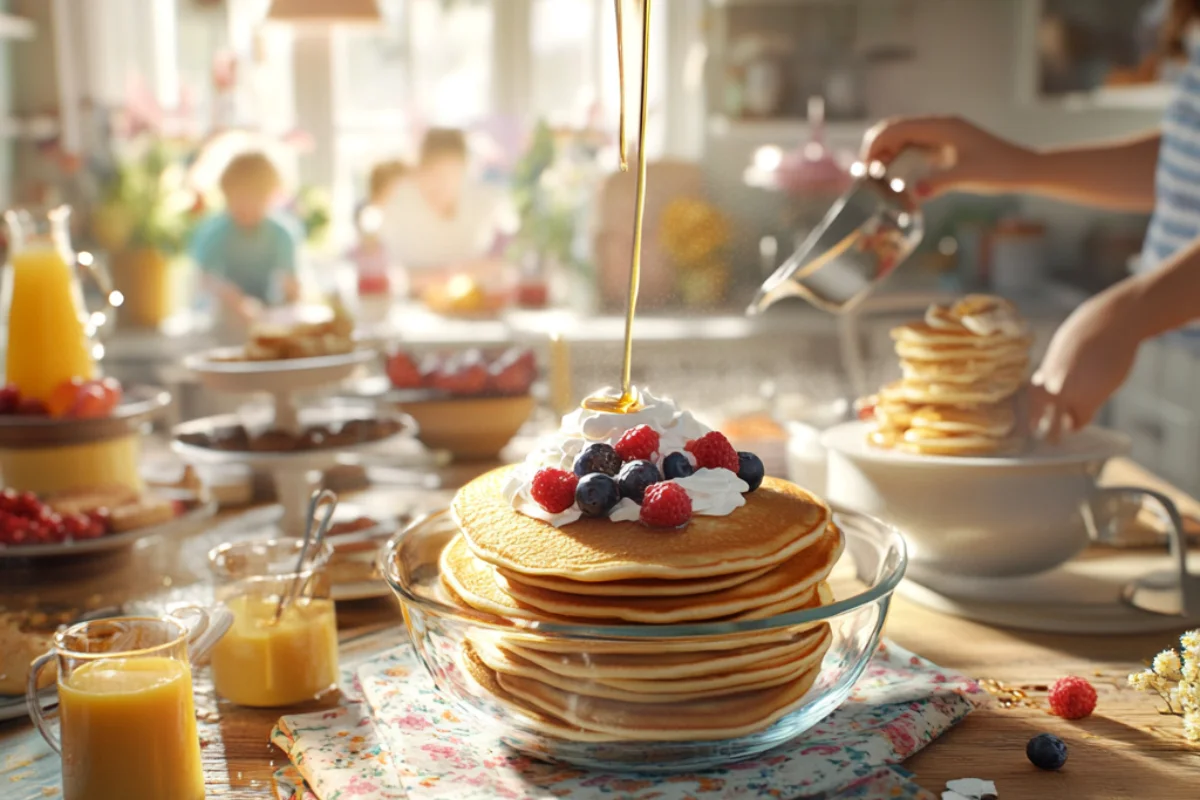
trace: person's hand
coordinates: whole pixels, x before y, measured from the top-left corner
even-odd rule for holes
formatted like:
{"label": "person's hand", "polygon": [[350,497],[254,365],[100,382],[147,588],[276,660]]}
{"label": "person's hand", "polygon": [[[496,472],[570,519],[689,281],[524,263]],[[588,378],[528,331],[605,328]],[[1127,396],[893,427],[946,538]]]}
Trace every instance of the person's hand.
{"label": "person's hand", "polygon": [[1130,320],[1126,301],[1121,293],[1111,290],[1091,298],[1074,311],[1055,333],[1040,367],[1033,377],[1030,395],[1030,422],[1037,436],[1056,441],[1063,432],[1078,431],[1090,423],[1098,411],[1124,381],[1132,367],[1141,340]]}
{"label": "person's hand", "polygon": [[880,161],[886,165],[904,150],[914,148],[951,153],[952,165],[934,171],[924,180],[918,182],[914,190],[919,197],[930,198],[949,191],[967,191],[980,194],[1005,192],[1021,184],[1030,173],[1035,155],[1032,151],[995,136],[959,117],[912,117],[885,120],[873,127],[865,136],[862,151],[862,162]]}

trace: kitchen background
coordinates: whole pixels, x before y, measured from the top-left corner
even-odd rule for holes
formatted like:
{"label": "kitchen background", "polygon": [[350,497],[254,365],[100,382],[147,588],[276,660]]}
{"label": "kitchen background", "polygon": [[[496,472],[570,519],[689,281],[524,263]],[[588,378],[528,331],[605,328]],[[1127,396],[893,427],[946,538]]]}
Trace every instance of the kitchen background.
{"label": "kitchen background", "polygon": [[[123,378],[168,381],[187,403],[186,376],[174,365],[207,337],[205,310],[194,302],[192,270],[180,252],[189,227],[211,204],[217,176],[230,154],[250,144],[266,148],[285,167],[290,209],[306,230],[305,267],[309,289],[341,292],[383,333],[429,349],[528,341],[582,393],[615,377],[632,225],[632,176],[616,172],[617,64],[611,0],[8,0],[0,17],[0,204],[69,203],[75,208],[75,243],[108,269],[127,300],[118,331],[106,342],[109,369]],[[755,320],[741,313],[756,286],[819,220],[848,182],[848,167],[872,121],[895,114],[956,113],[1033,146],[1121,135],[1155,126],[1170,93],[1171,65],[1156,58],[1158,23],[1165,3],[1152,0],[662,0],[651,29],[648,240],[636,379],[693,404],[724,403],[719,412],[776,426],[791,422],[826,423],[895,369],[886,328],[939,293],[988,288],[1017,300],[1035,324],[1041,347],[1058,321],[1090,293],[1135,270],[1146,218],[1093,212],[1028,198],[942,198],[928,207],[925,244],[861,318],[842,321],[790,302]],[[371,297],[355,279],[356,220],[372,166],[390,159],[412,160],[425,129],[459,127],[469,134],[474,180],[511,190],[521,220],[507,256],[519,275],[511,301],[499,309]],[[1189,491],[1200,489],[1200,340],[1178,334],[1147,346],[1127,387],[1107,411],[1107,421],[1133,435],[1136,458]],[[640,44],[629,36],[626,80],[635,98]],[[313,9],[337,18],[333,25],[305,20]]]}

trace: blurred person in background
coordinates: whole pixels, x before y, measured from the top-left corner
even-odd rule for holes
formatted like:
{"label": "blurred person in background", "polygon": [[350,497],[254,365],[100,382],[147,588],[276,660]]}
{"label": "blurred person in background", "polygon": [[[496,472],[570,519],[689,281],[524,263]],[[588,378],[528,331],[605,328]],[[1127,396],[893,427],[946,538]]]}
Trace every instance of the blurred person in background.
{"label": "blurred person in background", "polygon": [[390,273],[393,261],[382,239],[384,209],[388,206],[401,179],[410,172],[408,165],[398,160],[377,163],[369,172],[367,198],[356,210],[355,219],[357,241],[349,255],[355,266],[359,294],[388,294],[391,290]]}
{"label": "blurred person in background", "polygon": [[265,305],[296,302],[300,291],[297,275],[298,250],[302,237],[295,222],[275,209],[282,187],[280,173],[270,159],[262,152],[247,152],[233,158],[220,175],[220,188],[225,200],[225,209],[209,217],[197,227],[189,243],[189,253],[198,266],[202,277],[202,289],[216,300],[219,325],[226,322],[246,327],[257,318]]}
{"label": "blurred person in background", "polygon": [[416,168],[396,182],[392,196],[382,208],[381,238],[390,259],[406,271],[411,294],[418,296],[458,276],[469,276],[484,287],[498,287],[508,280],[506,266],[500,257],[514,226],[506,192],[474,181],[468,177],[468,151],[464,133],[453,129],[430,129],[423,138]]}
{"label": "blurred person in background", "polygon": [[1084,428],[1127,378],[1141,343],[1175,329],[1192,328],[1200,317],[1200,0],[1173,0],[1162,30],[1166,58],[1178,62],[1180,75],[1160,129],[1116,141],[1048,149],[1028,148],[996,136],[963,119],[948,116],[886,120],[866,135],[863,160],[887,163],[907,148],[953,148],[955,165],[917,184],[914,192],[924,199],[955,191],[982,194],[1030,193],[1115,211],[1153,214],[1140,258],[1141,270],[1081,304],[1056,332],[1033,380],[1031,419],[1041,434],[1054,440],[1060,432]]}

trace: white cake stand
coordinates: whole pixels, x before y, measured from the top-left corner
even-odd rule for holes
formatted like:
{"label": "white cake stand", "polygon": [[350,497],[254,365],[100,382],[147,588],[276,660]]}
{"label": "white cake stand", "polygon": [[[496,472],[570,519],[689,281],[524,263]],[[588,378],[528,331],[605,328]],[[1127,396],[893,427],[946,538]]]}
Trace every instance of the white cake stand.
{"label": "white cake stand", "polygon": [[200,465],[216,465],[240,464],[271,474],[283,512],[280,528],[288,535],[303,536],[307,501],[320,482],[320,475],[338,464],[343,455],[376,451],[402,437],[412,438],[417,427],[410,417],[392,412],[382,413],[369,406],[338,405],[301,409],[296,416],[296,428],[312,425],[340,425],[352,420],[388,418],[400,423],[401,429],[392,435],[353,444],[292,451],[279,451],[225,450],[200,446],[181,441],[180,437],[192,434],[209,434],[222,428],[244,424],[244,417],[235,414],[205,417],[179,425],[173,431],[172,449],[189,463]]}
{"label": "white cake stand", "polygon": [[243,348],[235,347],[207,351],[184,359],[184,366],[193,373],[204,387],[216,392],[235,394],[263,393],[271,396],[274,407],[274,420],[277,427],[291,431],[297,430],[298,407],[294,399],[297,394],[334,385],[350,377],[357,369],[378,358],[378,351],[370,347],[361,347],[348,353],[327,356],[269,361],[251,361],[237,360]]}

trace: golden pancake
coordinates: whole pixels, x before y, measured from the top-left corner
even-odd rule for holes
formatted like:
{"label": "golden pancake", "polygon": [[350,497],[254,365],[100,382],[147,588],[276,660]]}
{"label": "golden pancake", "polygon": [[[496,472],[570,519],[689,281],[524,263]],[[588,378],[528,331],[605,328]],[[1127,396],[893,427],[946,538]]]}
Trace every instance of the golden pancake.
{"label": "golden pancake", "polygon": [[[522,648],[558,654],[588,654],[594,657],[599,654],[621,654],[634,655],[672,653],[694,654],[719,652],[766,644],[785,644],[800,641],[813,629],[823,623],[806,623],[775,629],[723,635],[648,642],[636,639],[586,641],[551,639],[533,634],[516,633],[504,635],[505,646],[516,645]],[[823,582],[813,589],[773,608],[776,614],[813,609],[833,602],[833,595],[827,583]],[[733,618],[716,622],[737,621]]]}
{"label": "golden pancake", "polygon": [[679,530],[655,530],[635,522],[615,522],[605,518],[584,518],[561,528],[514,512],[501,491],[511,468],[497,469],[468,483],[454,497],[452,512],[473,553],[482,560],[520,574],[546,575],[576,580],[600,582],[616,580],[705,578],[743,572],[783,562],[821,537],[832,513],[822,500],[788,482],[767,476],[758,490],[745,496],[746,504],[725,517],[697,516]]}
{"label": "golden pancake", "polygon": [[834,525],[829,525],[820,540],[760,577],[724,590],[689,596],[641,597],[614,597],[574,595],[530,586],[495,575],[499,588],[521,606],[534,608],[555,616],[597,619],[616,619],[647,624],[668,624],[709,620],[746,613],[765,605],[780,603],[811,589],[828,575],[842,552],[844,538]]}
{"label": "golden pancake", "polygon": [[874,417],[879,424],[880,428],[888,428],[902,430],[907,427],[911,420],[912,414],[917,410],[918,406],[902,401],[892,399],[882,400],[876,404],[874,411]]}
{"label": "golden pancake", "polygon": [[647,579],[600,582],[588,582],[538,575],[524,575],[497,567],[497,574],[506,579],[519,581],[527,586],[572,594],[620,597],[649,597],[691,595],[720,590],[733,587],[758,577],[775,568],[768,566],[745,572],[711,578],[672,580]]}
{"label": "golden pancake", "polygon": [[[545,650],[507,636],[500,638],[497,643],[499,647],[558,675],[571,678],[602,680],[608,682],[624,680],[661,680],[690,678],[744,669],[782,657],[795,658],[810,650],[818,635],[817,631],[810,629],[785,642],[752,644],[728,650],[664,651],[645,641],[638,651],[625,653],[557,652]],[[556,642],[544,640],[545,646],[554,646]]]}
{"label": "golden pancake", "polygon": [[911,381],[906,380],[901,383],[899,393],[907,402],[923,405],[945,404],[950,405],[975,405],[994,404],[1013,396],[1020,388],[1019,382],[990,381],[961,385],[931,382]]}
{"label": "golden pancake", "polygon": [[554,717],[586,730],[608,733],[626,740],[657,741],[689,741],[733,738],[763,729],[799,706],[818,676],[820,666],[814,666],[796,679],[778,686],[725,695],[720,697],[682,702],[636,703],[589,697],[517,676],[496,674],[496,683],[510,695]]}
{"label": "golden pancake", "polygon": [[480,660],[495,672],[532,679],[553,687],[594,697],[640,703],[685,701],[780,685],[796,678],[815,665],[818,656],[824,653],[822,646],[831,635],[827,627],[813,638],[806,649],[781,655],[735,671],[709,674],[688,679],[641,680],[606,680],[593,674],[586,678],[568,677],[547,669],[511,651],[476,641],[470,644]]}
{"label": "golden pancake", "polygon": [[[741,614],[730,617],[725,621],[740,621],[765,619],[809,607],[812,602],[812,599],[802,599],[802,595],[792,598],[763,606]],[[815,588],[816,593],[815,600],[817,606],[829,605],[834,602],[832,591],[827,582],[821,581]],[[813,627],[809,625],[803,628],[805,629]]]}
{"label": "golden pancake", "polygon": [[904,438],[895,445],[896,449],[917,454],[940,455],[976,456],[1008,454],[1014,452],[1019,448],[1020,440],[1015,437],[997,438],[979,435],[946,433],[922,428],[910,428],[905,434]]}
{"label": "golden pancake", "polygon": [[997,439],[1006,437],[1016,425],[1016,414],[1012,402],[987,406],[965,407],[945,406],[924,406],[914,414],[911,421],[911,427],[953,434],[974,434]]}
{"label": "golden pancake", "polygon": [[595,742],[613,741],[616,737],[609,734],[586,731],[578,727],[545,713],[536,707],[512,696],[499,685],[495,672],[485,665],[470,645],[464,645],[459,658],[459,664],[463,673],[473,681],[481,692],[514,710],[525,722],[528,726],[549,735],[576,741]]}
{"label": "golden pancake", "polygon": [[1017,343],[1028,343],[1029,338],[1026,334],[1014,335],[1003,333],[996,333],[989,335],[979,335],[964,327],[950,328],[936,328],[923,321],[907,323],[892,329],[890,335],[897,343],[911,343],[921,345],[943,345],[952,347],[997,348],[1009,347]]}
{"label": "golden pancake", "polygon": [[902,359],[900,363],[904,379],[930,382],[934,381],[957,384],[969,384],[987,380],[1021,382],[1025,375],[1028,365],[1027,359],[1015,364],[969,360],[925,361]]}
{"label": "golden pancake", "polygon": [[1003,345],[979,345],[968,340],[956,345],[936,344],[908,341],[898,341],[895,346],[895,352],[900,358],[918,361],[978,361],[983,360],[1002,365],[1020,364],[1028,358],[1030,340],[1015,340]]}
{"label": "golden pancake", "polygon": [[443,549],[439,562],[441,576],[444,586],[453,597],[465,607],[499,616],[526,620],[568,623],[572,622],[594,624],[594,620],[577,620],[569,617],[552,615],[519,603],[501,589],[497,583],[494,567],[474,557],[462,536],[457,534]]}

